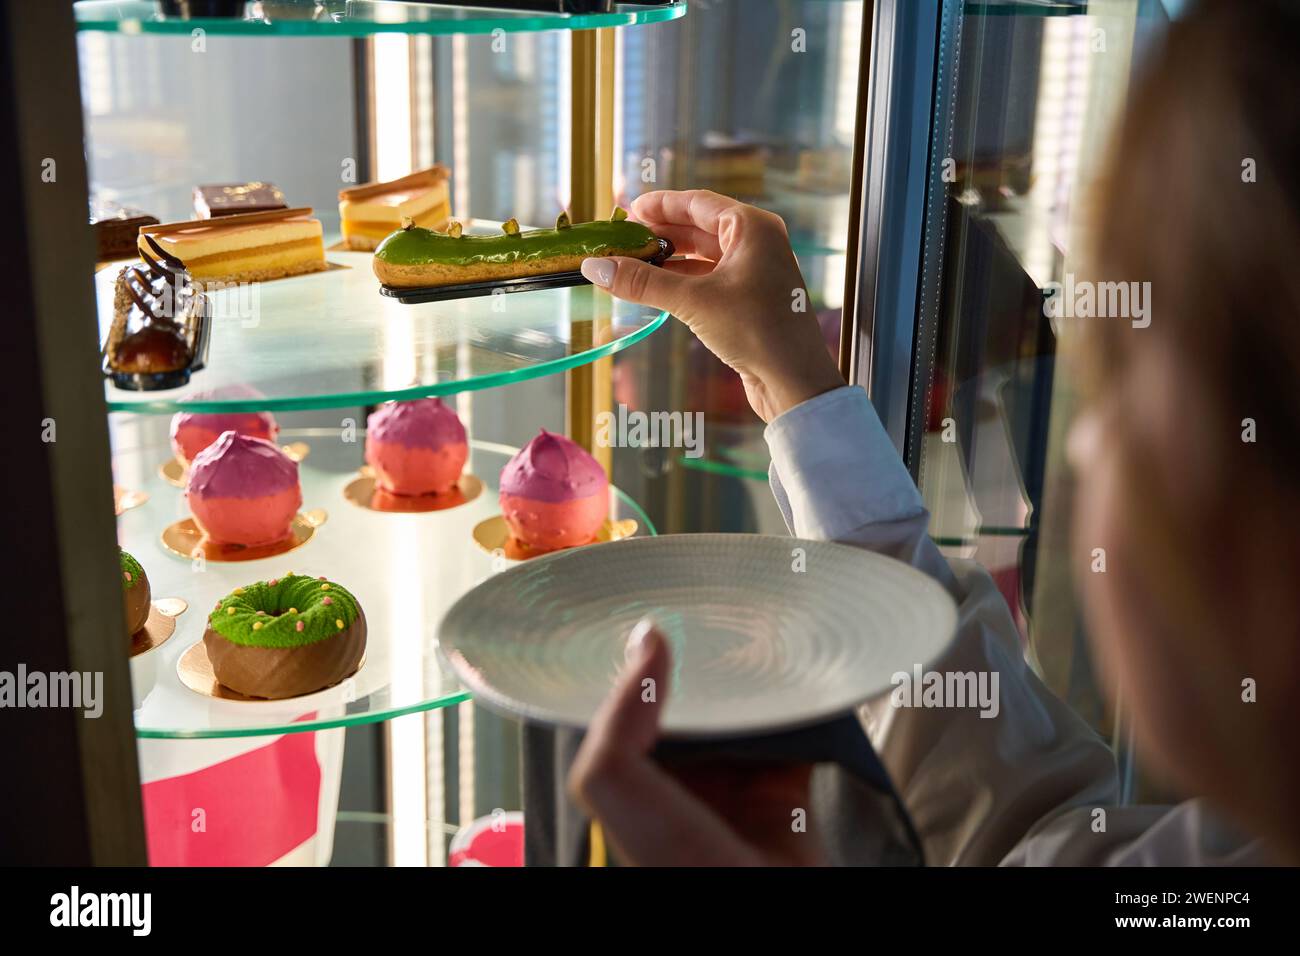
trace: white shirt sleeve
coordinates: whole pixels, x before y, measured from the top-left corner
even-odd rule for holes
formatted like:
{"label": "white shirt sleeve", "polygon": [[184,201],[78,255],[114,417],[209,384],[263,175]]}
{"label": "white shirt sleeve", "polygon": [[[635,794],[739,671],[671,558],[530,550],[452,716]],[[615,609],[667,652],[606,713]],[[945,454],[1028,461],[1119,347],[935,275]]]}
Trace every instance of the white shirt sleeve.
{"label": "white shirt sleeve", "polygon": [[928,515],[918,491],[861,387],[842,387],[800,404],[769,423],[765,434],[771,453],[770,486],[794,536],[851,544],[901,559],[937,579],[959,604],[958,633],[949,649],[930,670],[998,674],[997,716],[981,716],[978,709],[894,707],[888,694],[863,706],[859,715],[910,813],[930,864],[1194,864],[1267,862],[1261,847],[1223,830],[1199,800],[1171,807],[1118,807],[1118,772],[1110,748],[1083,720],[1046,688],[1025,661],[1018,632],[1003,598],[987,573],[974,562],[946,560],[928,536]]}

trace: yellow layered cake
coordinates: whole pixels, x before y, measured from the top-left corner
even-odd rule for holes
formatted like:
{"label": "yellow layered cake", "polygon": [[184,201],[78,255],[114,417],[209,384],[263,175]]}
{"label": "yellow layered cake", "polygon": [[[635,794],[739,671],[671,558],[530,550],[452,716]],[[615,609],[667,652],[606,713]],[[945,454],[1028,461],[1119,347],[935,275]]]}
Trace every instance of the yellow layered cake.
{"label": "yellow layered cake", "polygon": [[384,238],[403,227],[404,220],[410,219],[416,226],[437,230],[445,226],[451,214],[448,184],[449,172],[444,166],[433,166],[393,181],[371,183],[339,191],[339,205],[342,235],[349,248],[360,250],[374,250]]}
{"label": "yellow layered cake", "polygon": [[150,235],[166,254],[180,260],[197,285],[221,282],[260,281],[322,270],[326,268],[320,221],[311,217],[311,208],[298,208],[141,227],[137,245],[144,252],[150,252],[144,237]]}

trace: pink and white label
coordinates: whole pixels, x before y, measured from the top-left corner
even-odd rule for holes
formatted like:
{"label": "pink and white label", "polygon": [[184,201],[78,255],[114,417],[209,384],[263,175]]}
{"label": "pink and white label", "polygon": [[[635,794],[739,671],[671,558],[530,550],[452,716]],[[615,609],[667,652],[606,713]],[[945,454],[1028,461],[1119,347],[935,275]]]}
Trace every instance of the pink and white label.
{"label": "pink and white label", "polygon": [[[150,865],[156,866],[262,866],[274,863],[316,835],[322,777],[314,731],[284,735],[272,743],[188,773],[156,779],[143,785],[143,804]],[[175,741],[171,746],[182,747],[189,742]]]}

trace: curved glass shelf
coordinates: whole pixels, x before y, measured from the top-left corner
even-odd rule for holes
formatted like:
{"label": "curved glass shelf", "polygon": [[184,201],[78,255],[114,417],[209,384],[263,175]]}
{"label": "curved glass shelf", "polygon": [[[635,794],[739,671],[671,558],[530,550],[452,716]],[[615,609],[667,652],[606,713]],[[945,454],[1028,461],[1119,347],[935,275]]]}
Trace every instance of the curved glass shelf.
{"label": "curved glass shelf", "polygon": [[1089,12],[1087,0],[968,0],[962,7],[966,14],[978,16],[1070,16],[1085,15]]}
{"label": "curved glass shelf", "polygon": [[682,455],[677,460],[680,466],[687,469],[736,478],[760,481],[766,481],[768,477],[767,472],[755,466],[746,466],[708,458],[701,458],[693,459]]}
{"label": "curved glass shelf", "polygon": [[[948,547],[980,547],[1004,552],[1014,565],[1020,543],[1030,532],[1031,503],[1021,475],[1005,410],[987,404],[976,422],[974,445],[981,453],[968,462],[956,443],[943,441],[940,432],[929,432],[924,436],[922,485],[926,506],[931,512],[930,535],[937,544]],[[987,379],[997,381],[991,373]]]}
{"label": "curved glass shelf", "polygon": [[[145,693],[134,718],[138,738],[220,738],[273,735],[370,723],[455,704],[470,698],[437,653],[436,628],[451,603],[494,572],[492,558],[475,543],[470,533],[477,523],[497,513],[497,478],[515,449],[491,443],[472,441],[469,468],[486,486],[477,498],[459,507],[429,514],[383,514],[364,509],[344,499],[343,491],[362,463],[364,437],[344,442],[338,429],[283,430],[282,442],[306,441],[311,451],[300,467],[305,510],[326,509],[329,518],[303,546],[277,558],[235,563],[207,562],[202,569],[164,549],[159,537],[164,527],[188,514],[182,491],[162,481],[157,468],[172,455],[165,441],[114,451],[114,481],[130,489],[148,492],[150,500],[118,517],[119,544],[141,561],[149,576],[153,598],[181,597],[190,604],[171,639],[157,651],[155,685]],[[178,657],[203,636],[207,612],[234,587],[289,571],[331,576],[357,595],[369,621],[366,661],[352,682],[351,702],[340,687],[294,701],[239,702],[210,699],[186,688],[175,673]],[[617,488],[611,492],[611,517],[636,519],[639,534],[656,534],[643,509]]]}
{"label": "curved glass shelf", "polygon": [[[605,290],[584,286],[407,306],[380,294],[368,252],[327,252],[330,270],[224,290],[212,294],[214,313],[207,366],[182,388],[149,392],[125,391],[106,381],[105,390],[109,410],[166,415],[181,410],[207,412],[337,408],[485,389],[565,371],[618,351],[641,340],[663,324],[668,314],[613,299]],[[113,283],[122,265],[118,262],[96,274],[101,341],[112,323]]]}
{"label": "curved glass shelf", "polygon": [[[395,844],[398,822],[391,813],[340,809],[334,819],[333,849],[328,865],[332,867],[373,866],[392,862],[391,854]],[[426,842],[430,849],[427,866],[446,866],[451,853],[451,842],[462,827],[455,824],[425,820],[423,826]]]}
{"label": "curved glass shelf", "polygon": [[116,32],[126,34],[189,34],[197,28],[214,35],[360,37],[386,33],[436,35],[563,30],[583,30],[662,22],[680,18],[686,14],[686,0],[667,0],[660,4],[614,3],[611,13],[565,14],[378,0],[265,0],[246,3],[243,17],[210,17],[186,19],[161,15],[160,5],[152,0],[80,0],[73,5],[79,31]]}
{"label": "curved glass shelf", "polygon": [[736,478],[756,480],[767,484],[770,456],[764,436],[764,424],[755,417],[752,422],[726,423],[719,421],[706,421],[703,455],[694,459],[682,454],[677,459],[678,465],[688,469]]}

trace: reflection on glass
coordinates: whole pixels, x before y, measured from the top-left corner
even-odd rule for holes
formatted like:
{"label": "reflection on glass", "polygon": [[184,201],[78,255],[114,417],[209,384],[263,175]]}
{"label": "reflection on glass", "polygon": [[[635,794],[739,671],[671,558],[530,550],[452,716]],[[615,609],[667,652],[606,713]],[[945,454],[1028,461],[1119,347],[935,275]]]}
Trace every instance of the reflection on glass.
{"label": "reflection on glass", "polygon": [[1107,719],[1094,685],[1074,603],[1069,566],[1070,487],[1062,441],[1075,399],[1067,375],[1057,373],[1058,337],[1045,307],[1046,291],[1079,268],[1086,203],[1144,47],[1168,22],[1160,4],[1139,0],[1107,0],[1093,3],[967,3],[963,20],[959,74],[951,108],[934,116],[933,141],[952,145],[946,174],[930,184],[946,197],[942,220],[927,223],[929,275],[939,294],[920,316],[923,344],[931,334],[934,352],[918,347],[913,440],[922,491],[932,515],[932,535],[952,553],[981,561],[994,576],[1027,639],[1031,656],[1052,688],[1101,727]]}
{"label": "reflection on glass", "polygon": [[[817,315],[830,350],[837,353],[843,289],[863,3],[814,0],[716,0],[693,6],[687,19],[649,29],[625,31],[616,36],[622,70],[617,102],[615,194],[625,206],[642,193],[658,189],[708,188],[777,212],[785,220],[810,292],[809,310]],[[665,463],[654,449],[630,450],[616,457],[616,473],[647,482],[646,496],[663,504],[662,519],[674,530],[783,530],[766,485],[768,457],[761,421],[750,411],[740,379],[696,342],[686,329],[674,324],[641,348],[616,360],[615,401],[633,408],[704,412],[705,455],[689,459],[679,450]]]}

